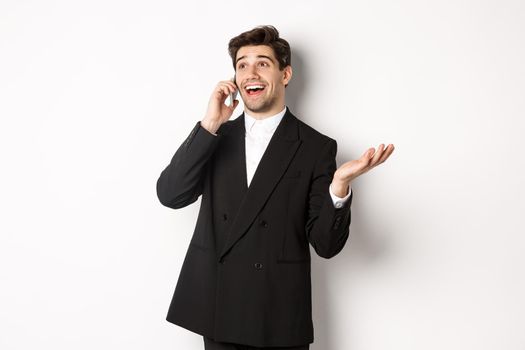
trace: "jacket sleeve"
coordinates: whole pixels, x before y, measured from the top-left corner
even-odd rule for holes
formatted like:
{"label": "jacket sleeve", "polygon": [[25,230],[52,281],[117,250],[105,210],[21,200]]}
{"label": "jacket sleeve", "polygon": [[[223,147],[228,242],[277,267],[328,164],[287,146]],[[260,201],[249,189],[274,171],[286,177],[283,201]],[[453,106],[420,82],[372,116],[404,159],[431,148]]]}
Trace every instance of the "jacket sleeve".
{"label": "jacket sleeve", "polygon": [[170,163],[161,173],[156,185],[157,196],[160,202],[165,206],[175,209],[184,207],[196,201],[202,193],[202,186],[205,169],[207,163],[216,148],[220,135],[215,136],[202,127],[198,121],[187,138],[178,149],[172,158]]}
{"label": "jacket sleeve", "polygon": [[354,190],[348,199],[341,208],[335,208],[329,192],[329,187],[336,169],[337,142],[331,138],[324,147],[319,158],[316,163],[310,188],[309,199],[308,219],[306,225],[306,231],[308,240],[318,255],[324,258],[330,258],[338,254],[344,246],[349,236],[349,227],[351,220],[351,213],[350,208]]}

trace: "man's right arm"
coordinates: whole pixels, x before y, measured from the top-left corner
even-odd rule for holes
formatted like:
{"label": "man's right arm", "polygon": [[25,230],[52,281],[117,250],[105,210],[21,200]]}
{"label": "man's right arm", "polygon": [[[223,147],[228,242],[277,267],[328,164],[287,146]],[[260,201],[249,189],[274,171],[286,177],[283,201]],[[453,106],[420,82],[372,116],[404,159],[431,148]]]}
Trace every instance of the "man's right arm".
{"label": "man's right arm", "polygon": [[232,82],[222,81],[216,86],[210,98],[206,115],[203,120],[197,123],[181,146],[177,150],[170,163],[162,172],[156,183],[157,195],[161,203],[166,206],[175,209],[184,207],[196,201],[202,193],[202,183],[206,165],[216,147],[219,138],[216,133],[220,126],[229,119],[238,103],[237,99],[232,106],[227,106],[223,103],[231,91],[237,89]]}
{"label": "man's right arm", "polygon": [[215,148],[219,138],[213,135],[202,127],[199,121],[192,130],[189,135],[173,156],[170,163],[161,173],[157,181],[156,188],[158,198],[163,205],[174,209],[182,208],[196,201],[198,197],[202,194],[202,181],[205,167]]}

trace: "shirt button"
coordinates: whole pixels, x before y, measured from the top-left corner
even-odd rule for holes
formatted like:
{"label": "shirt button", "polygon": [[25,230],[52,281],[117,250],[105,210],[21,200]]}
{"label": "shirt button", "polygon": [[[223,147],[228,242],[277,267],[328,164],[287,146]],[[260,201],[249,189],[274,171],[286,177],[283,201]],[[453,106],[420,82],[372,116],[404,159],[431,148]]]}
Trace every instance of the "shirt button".
{"label": "shirt button", "polygon": [[260,222],[260,226],[264,227],[264,228],[268,227],[268,223],[266,221],[262,220]]}
{"label": "shirt button", "polygon": [[340,208],[344,205],[340,202],[336,202],[335,205],[336,208]]}
{"label": "shirt button", "polygon": [[262,263],[255,263],[254,266],[256,269],[262,269],[263,265]]}

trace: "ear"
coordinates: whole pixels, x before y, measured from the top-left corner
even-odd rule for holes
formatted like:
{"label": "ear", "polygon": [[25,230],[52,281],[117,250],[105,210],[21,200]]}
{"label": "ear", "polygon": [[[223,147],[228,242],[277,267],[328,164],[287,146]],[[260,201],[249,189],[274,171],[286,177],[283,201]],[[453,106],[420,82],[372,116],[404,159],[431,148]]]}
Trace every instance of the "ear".
{"label": "ear", "polygon": [[288,85],[292,77],[293,71],[292,72],[292,67],[289,65],[283,69],[283,80],[282,78],[283,83],[285,86]]}

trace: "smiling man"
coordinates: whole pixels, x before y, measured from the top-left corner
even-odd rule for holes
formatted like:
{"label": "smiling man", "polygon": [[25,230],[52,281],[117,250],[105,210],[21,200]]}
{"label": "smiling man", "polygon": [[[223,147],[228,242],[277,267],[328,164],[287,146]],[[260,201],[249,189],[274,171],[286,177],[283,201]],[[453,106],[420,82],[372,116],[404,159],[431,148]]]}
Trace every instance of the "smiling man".
{"label": "smiling man", "polygon": [[[162,172],[157,182],[157,195],[163,205],[175,209],[187,206],[201,197],[200,210],[167,316],[168,321],[202,335],[206,350],[262,349],[306,350],[314,340],[311,303],[310,244],[319,256],[330,259],[342,250],[349,236],[350,206],[352,199],[351,182],[359,176],[385,161],[394,150],[393,145],[370,148],[358,159],[349,161],[337,168],[335,159],[338,146],[335,140],[318,132],[293,115],[285,103],[285,90],[292,77],[290,46],[273,26],[261,26],[241,34],[230,41],[229,50],[235,71],[235,81],[220,81],[211,95],[206,114],[195,126]],[[239,102],[235,100],[231,106],[225,104],[227,97],[238,90],[244,103],[244,111],[237,119],[229,120]]]}
{"label": "smiling man", "polygon": [[255,46],[245,46],[238,49],[236,56],[236,79],[241,84],[243,100],[245,105],[246,112],[250,113],[254,118],[263,119],[269,115],[277,114],[285,106],[285,88],[292,75],[292,70],[290,65],[286,65],[286,61],[280,64],[275,56],[271,47],[263,45],[257,45]]}

